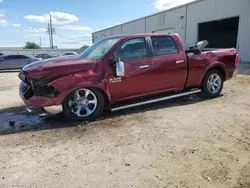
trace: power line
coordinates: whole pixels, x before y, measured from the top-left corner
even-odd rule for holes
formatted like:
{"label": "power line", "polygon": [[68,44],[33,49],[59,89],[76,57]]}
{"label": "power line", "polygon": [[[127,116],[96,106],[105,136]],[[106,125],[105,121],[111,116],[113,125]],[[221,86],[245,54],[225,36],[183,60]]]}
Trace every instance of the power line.
{"label": "power line", "polygon": [[57,34],[54,34],[57,36],[61,38],[63,38],[69,40],[80,42],[83,41],[91,41],[86,39],[85,40],[83,39],[84,40],[79,40],[75,39],[62,36],[61,36]]}

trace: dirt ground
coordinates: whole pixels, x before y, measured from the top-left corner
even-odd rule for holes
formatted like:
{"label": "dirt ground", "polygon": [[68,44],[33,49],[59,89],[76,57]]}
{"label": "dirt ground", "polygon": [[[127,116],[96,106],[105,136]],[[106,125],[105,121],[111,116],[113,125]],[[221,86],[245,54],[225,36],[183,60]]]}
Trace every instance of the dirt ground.
{"label": "dirt ground", "polygon": [[[108,187],[120,188],[130,187],[141,188],[164,187],[171,188],[250,188],[250,76],[238,76],[226,83],[221,97],[215,99],[207,100],[197,95],[140,107],[115,113],[105,113],[100,120],[92,122],[76,122],[67,120],[61,115],[48,118],[40,117],[35,113],[31,114],[27,113],[18,95],[18,82],[17,73],[0,73],[0,188],[16,187],[20,188],[35,187],[49,188],[90,187]],[[13,125],[9,126],[9,121],[15,121]]]}

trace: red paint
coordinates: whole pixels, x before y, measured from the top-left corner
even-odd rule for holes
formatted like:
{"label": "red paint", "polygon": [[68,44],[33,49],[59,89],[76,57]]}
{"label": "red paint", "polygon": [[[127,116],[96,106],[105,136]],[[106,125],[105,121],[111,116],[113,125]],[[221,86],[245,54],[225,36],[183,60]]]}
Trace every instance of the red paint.
{"label": "red paint", "polygon": [[[56,97],[52,98],[33,96],[24,102],[29,105],[42,107],[61,104],[65,97],[74,90],[83,87],[93,87],[98,88],[106,94],[111,102],[115,102],[131,98],[148,95],[161,92],[172,91],[179,91],[189,87],[199,88],[203,78],[207,72],[212,68],[220,68],[225,75],[225,80],[230,79],[237,65],[239,60],[235,49],[202,52],[200,55],[191,54],[186,55],[181,39],[177,34],[166,35],[164,34],[139,34],[141,35],[123,36],[121,39],[101,60],[92,60],[86,59],[80,56],[67,57],[50,59],[33,64],[24,68],[29,77],[37,79],[57,78],[48,84],[56,88],[61,93]],[[170,36],[175,40],[178,50],[178,54],[157,57],[153,56],[144,59],[124,61],[125,71],[125,76],[121,78],[121,82],[111,83],[110,80],[115,78],[115,67],[110,64],[109,60],[117,48],[129,39],[140,37],[149,37],[152,36]],[[183,63],[176,64],[176,61],[183,60]],[[140,66],[148,66],[148,68],[140,69]]]}

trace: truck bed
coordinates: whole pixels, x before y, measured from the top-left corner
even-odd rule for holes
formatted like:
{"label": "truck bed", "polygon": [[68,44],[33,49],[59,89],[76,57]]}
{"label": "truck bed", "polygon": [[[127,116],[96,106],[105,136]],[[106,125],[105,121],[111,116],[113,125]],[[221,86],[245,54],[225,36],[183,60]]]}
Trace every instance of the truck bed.
{"label": "truck bed", "polygon": [[237,53],[236,49],[232,48],[228,49],[205,49],[199,54],[191,53],[187,53],[188,63],[188,76],[186,84],[186,87],[191,87],[195,86],[200,85],[205,73],[216,64],[217,65],[213,68],[217,68],[223,70],[224,78],[226,80],[230,79],[232,77],[233,73],[236,68],[235,62]]}

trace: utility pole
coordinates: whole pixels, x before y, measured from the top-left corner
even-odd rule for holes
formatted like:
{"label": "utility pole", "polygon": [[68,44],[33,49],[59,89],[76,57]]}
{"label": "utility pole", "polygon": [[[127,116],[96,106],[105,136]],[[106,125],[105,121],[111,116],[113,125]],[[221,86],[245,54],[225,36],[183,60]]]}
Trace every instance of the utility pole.
{"label": "utility pole", "polygon": [[50,46],[53,50],[54,47],[53,40],[53,33],[55,32],[55,28],[54,30],[52,23],[52,18],[50,13],[50,19],[48,23],[48,30],[47,31],[49,35]]}
{"label": "utility pole", "polygon": [[41,40],[41,36],[39,36],[40,43],[40,47],[42,47]]}
{"label": "utility pole", "polygon": [[53,41],[53,36],[54,28],[52,26],[52,18],[50,13],[50,22],[51,36],[51,44],[52,50],[54,48]]}
{"label": "utility pole", "polygon": [[49,36],[50,48],[51,46],[51,38],[50,25],[48,21],[48,28],[46,32],[48,32]]}

